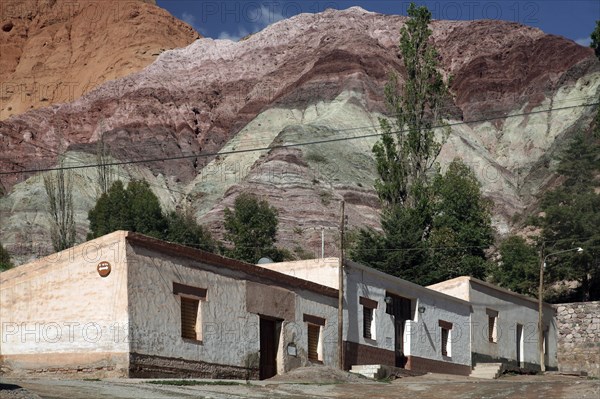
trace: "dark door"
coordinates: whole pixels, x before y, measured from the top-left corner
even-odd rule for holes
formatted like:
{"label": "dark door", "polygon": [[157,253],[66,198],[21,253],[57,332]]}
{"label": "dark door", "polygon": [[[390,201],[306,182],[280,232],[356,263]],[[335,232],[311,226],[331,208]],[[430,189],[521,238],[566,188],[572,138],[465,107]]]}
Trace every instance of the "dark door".
{"label": "dark door", "polygon": [[394,332],[395,362],[395,366],[398,367],[404,368],[407,362],[407,358],[404,352],[404,338],[405,322],[412,319],[411,315],[412,313],[412,304],[411,299],[388,293],[386,295],[392,298],[392,300],[388,305],[386,311],[394,317]]}
{"label": "dark door", "polygon": [[277,374],[276,365],[277,342],[276,337],[276,324],[275,320],[272,320],[260,318],[260,370],[259,372],[261,380],[273,377]]}
{"label": "dark door", "polygon": [[404,368],[406,364],[407,360],[406,356],[404,354],[404,332],[405,320],[399,319],[394,319],[395,339],[395,367],[399,367]]}

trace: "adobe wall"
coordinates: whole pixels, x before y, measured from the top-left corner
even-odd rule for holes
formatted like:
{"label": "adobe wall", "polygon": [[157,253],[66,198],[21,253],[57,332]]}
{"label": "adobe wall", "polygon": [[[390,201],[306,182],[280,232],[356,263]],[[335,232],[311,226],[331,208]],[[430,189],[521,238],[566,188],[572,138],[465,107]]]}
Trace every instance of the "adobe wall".
{"label": "adobe wall", "polygon": [[[272,318],[280,321],[276,366],[279,374],[310,363],[307,358],[307,327],[302,315],[307,314],[325,319],[326,323],[321,333],[322,358],[324,365],[337,366],[337,354],[335,322],[337,318],[337,298],[327,297],[301,289],[295,290],[281,287],[272,281],[231,269],[225,266],[217,267],[185,257],[166,254],[129,242],[127,247],[131,340],[130,377],[183,377],[257,379],[259,375],[260,355],[260,317]],[[206,290],[206,298],[200,302],[199,314],[202,338],[196,341],[181,338],[180,297],[173,293],[173,282]],[[287,347],[294,344],[298,351],[295,356],[288,354]]]}
{"label": "adobe wall", "polygon": [[558,333],[558,366],[560,372],[587,375],[600,378],[600,301],[594,302],[555,304]]}
{"label": "adobe wall", "polygon": [[[100,238],[0,273],[0,373],[37,376],[67,374],[74,376],[118,377],[127,375],[129,356],[127,297],[127,267],[124,244],[124,232],[116,232]],[[102,278],[97,268],[101,261],[110,262],[111,273]]]}

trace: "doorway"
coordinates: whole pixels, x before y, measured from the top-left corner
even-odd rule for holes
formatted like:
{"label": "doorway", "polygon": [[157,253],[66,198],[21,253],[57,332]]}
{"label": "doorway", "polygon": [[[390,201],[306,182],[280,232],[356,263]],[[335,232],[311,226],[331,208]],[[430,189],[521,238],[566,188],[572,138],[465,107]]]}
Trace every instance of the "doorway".
{"label": "doorway", "polygon": [[523,367],[523,325],[519,324],[517,324],[516,329],[516,358],[518,367]]}
{"label": "doorway", "polygon": [[278,326],[277,320],[260,317],[260,351],[259,378],[262,380],[270,378],[277,374],[277,363],[276,359],[279,341]]}
{"label": "doorway", "polygon": [[407,362],[407,358],[405,354],[404,341],[405,326],[407,321],[412,319],[412,300],[408,298],[402,297],[388,292],[385,296],[391,299],[386,301],[387,304],[386,313],[393,315],[394,325],[394,333],[395,367],[404,368]]}

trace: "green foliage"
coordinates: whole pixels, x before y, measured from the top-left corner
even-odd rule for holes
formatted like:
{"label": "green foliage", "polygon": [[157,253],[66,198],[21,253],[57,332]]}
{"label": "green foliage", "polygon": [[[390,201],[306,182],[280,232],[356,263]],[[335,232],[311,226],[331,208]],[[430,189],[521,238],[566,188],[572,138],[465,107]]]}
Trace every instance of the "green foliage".
{"label": "green foliage", "polygon": [[3,271],[7,270],[13,267],[9,254],[2,245],[0,242],[0,272]]}
{"label": "green foliage", "polygon": [[[382,139],[373,147],[379,178],[374,185],[383,207],[381,216],[382,234],[369,229],[360,231],[350,253],[355,260],[408,280],[424,285],[461,275],[468,275],[484,278],[488,267],[484,251],[493,242],[490,203],[482,198],[480,185],[472,171],[460,160],[452,161],[445,176],[440,175],[436,160],[449,131],[442,118],[440,110],[449,93],[448,88],[437,69],[437,53],[430,40],[431,32],[428,26],[431,20],[431,13],[425,8],[411,4],[409,11],[410,19],[401,32],[400,48],[407,75],[405,84],[399,89],[397,76],[392,75],[385,89],[386,100],[395,117],[394,126],[387,120],[381,119]],[[436,137],[436,127],[442,127],[441,142]]]}
{"label": "green foliage", "polygon": [[550,284],[564,280],[576,280],[580,286],[574,293],[574,300],[593,300],[600,299],[600,196],[596,191],[599,185],[596,177],[600,172],[600,144],[596,138],[581,134],[576,136],[560,162],[559,171],[565,178],[564,185],[547,193],[542,199],[540,207],[544,215],[538,220],[543,229],[542,238],[548,244],[544,253],[551,253],[576,247],[584,247],[584,253],[571,252],[548,258],[545,279]]}
{"label": "green foliage", "polygon": [[434,128],[444,124],[440,110],[443,103],[448,94],[448,88],[437,68],[438,55],[430,40],[431,32],[428,26],[431,20],[431,14],[426,7],[416,7],[412,2],[407,12],[411,17],[401,31],[400,48],[407,76],[402,87],[399,86],[398,77],[393,73],[384,91],[387,105],[394,118],[394,126],[386,119],[379,119],[383,138],[373,147],[379,178],[374,185],[384,206],[413,206],[418,202],[419,188],[427,186],[429,176],[442,146],[442,142],[437,141]]}
{"label": "green foliage", "polygon": [[438,248],[433,251],[431,259],[432,280],[440,281],[463,275],[468,275],[478,278],[484,278],[487,272],[488,265],[486,261],[485,251],[493,242],[493,230],[491,226],[491,213],[492,203],[481,196],[481,186],[472,170],[460,160],[455,159],[449,166],[445,176],[438,175],[433,184],[434,199],[432,228],[429,241],[432,248]]}
{"label": "green foliage", "polygon": [[590,47],[594,49],[596,57],[597,56],[600,60],[600,20],[598,20],[597,22],[596,20],[596,25],[595,29],[591,35],[591,42]]}
{"label": "green foliage", "polygon": [[126,196],[129,212],[129,216],[131,223],[131,231],[139,232],[157,238],[163,238],[167,227],[166,221],[161,209],[160,203],[158,199],[151,189],[146,181],[134,180],[129,183],[126,192]]}
{"label": "green foliage", "polygon": [[133,230],[133,223],[131,219],[130,205],[128,201],[128,194],[120,180],[116,180],[111,186],[107,193],[102,194],[94,207],[89,211],[88,216],[90,223],[90,231],[88,234],[88,239],[96,238],[118,230]]}
{"label": "green foliage", "polygon": [[428,192],[429,200],[421,202],[419,208],[396,207],[386,210],[382,215],[382,234],[372,230],[363,230],[358,233],[355,244],[350,251],[352,258],[388,273],[422,285],[426,285],[463,275],[468,275],[480,278],[485,278],[489,266],[486,260],[485,250],[493,243],[493,230],[491,226],[491,204],[481,196],[480,185],[472,171],[461,160],[453,160],[444,176],[437,176]]}
{"label": "green foliage", "polygon": [[216,245],[210,233],[204,228],[198,224],[192,215],[175,212],[171,212],[166,216],[167,224],[167,232],[164,238],[168,241],[173,242],[203,250],[210,252],[216,252]]}
{"label": "green foliage", "polygon": [[500,265],[494,270],[493,275],[494,282],[503,287],[522,294],[533,296],[537,296],[537,291],[538,287],[540,260],[537,248],[533,245],[528,244],[526,240],[519,236],[510,236],[500,243],[499,252],[501,259]]}
{"label": "green foliage", "polygon": [[209,232],[197,223],[192,215],[175,212],[171,212],[165,216],[162,211],[159,200],[151,190],[147,182],[137,180],[131,181],[126,190],[122,182],[117,180],[113,183],[108,192],[101,195],[94,208],[90,210],[88,217],[90,221],[90,231],[87,239],[93,239],[117,230],[126,230],[145,234],[153,237],[212,252],[216,251],[216,245]]}
{"label": "green foliage", "polygon": [[278,214],[276,209],[270,206],[266,200],[259,200],[254,194],[242,193],[235,199],[233,211],[227,207],[224,211],[224,226],[226,231],[225,238],[235,246],[226,250],[226,256],[252,263],[256,263],[261,257],[269,257],[275,261],[282,261],[286,255],[275,246],[278,223]]}

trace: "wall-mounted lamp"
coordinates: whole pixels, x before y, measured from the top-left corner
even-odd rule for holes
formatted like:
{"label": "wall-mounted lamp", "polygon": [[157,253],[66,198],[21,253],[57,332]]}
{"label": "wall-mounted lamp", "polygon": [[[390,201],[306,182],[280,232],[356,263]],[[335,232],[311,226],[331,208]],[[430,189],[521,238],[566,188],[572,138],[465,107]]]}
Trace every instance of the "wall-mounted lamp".
{"label": "wall-mounted lamp", "polygon": [[390,296],[386,296],[384,300],[387,305],[391,305],[393,301],[391,297]]}
{"label": "wall-mounted lamp", "polygon": [[418,312],[421,314],[425,313],[426,309],[425,306],[419,306],[418,308]]}

